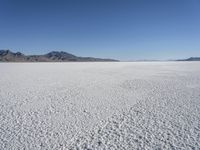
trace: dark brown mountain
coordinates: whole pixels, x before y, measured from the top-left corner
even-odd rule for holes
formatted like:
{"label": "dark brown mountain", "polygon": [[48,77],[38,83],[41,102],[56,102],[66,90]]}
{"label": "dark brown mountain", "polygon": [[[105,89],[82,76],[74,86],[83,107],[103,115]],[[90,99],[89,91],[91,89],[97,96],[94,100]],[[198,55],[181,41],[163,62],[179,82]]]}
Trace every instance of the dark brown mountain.
{"label": "dark brown mountain", "polygon": [[79,57],[69,53],[61,51],[53,51],[49,53],[42,55],[25,55],[19,52],[17,52],[15,53],[9,50],[0,50],[0,62],[92,62],[90,61],[95,62],[114,61],[118,61],[119,60],[109,59],[105,59],[89,57]]}

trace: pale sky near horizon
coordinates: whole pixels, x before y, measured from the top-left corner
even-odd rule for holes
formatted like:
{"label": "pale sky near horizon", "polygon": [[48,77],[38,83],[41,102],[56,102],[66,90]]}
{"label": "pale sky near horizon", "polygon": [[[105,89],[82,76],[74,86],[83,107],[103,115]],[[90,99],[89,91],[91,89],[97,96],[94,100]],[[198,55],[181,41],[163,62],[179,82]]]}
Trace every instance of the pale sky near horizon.
{"label": "pale sky near horizon", "polygon": [[123,60],[156,59],[174,59],[185,58],[193,56],[200,56],[200,0],[0,0],[0,49],[9,49],[13,51],[19,51],[28,54],[42,54],[53,50],[64,51],[80,56],[89,56],[107,58],[113,58]]}

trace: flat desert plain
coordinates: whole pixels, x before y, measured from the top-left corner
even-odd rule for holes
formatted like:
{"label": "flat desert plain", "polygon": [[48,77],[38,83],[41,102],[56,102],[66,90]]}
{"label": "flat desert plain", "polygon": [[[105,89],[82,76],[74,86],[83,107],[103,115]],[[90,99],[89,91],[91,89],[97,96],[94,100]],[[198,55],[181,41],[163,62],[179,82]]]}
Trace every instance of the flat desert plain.
{"label": "flat desert plain", "polygon": [[118,62],[80,63],[0,63],[0,150],[24,149],[39,150],[48,149],[52,150],[63,149],[168,149],[189,149],[200,150],[200,62]]}

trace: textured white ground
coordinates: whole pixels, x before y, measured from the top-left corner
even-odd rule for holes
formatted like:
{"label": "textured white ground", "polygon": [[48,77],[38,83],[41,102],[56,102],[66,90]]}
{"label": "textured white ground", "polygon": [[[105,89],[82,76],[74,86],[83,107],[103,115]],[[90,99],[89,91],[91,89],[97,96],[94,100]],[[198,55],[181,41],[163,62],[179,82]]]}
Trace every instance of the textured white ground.
{"label": "textured white ground", "polygon": [[33,150],[46,149],[151,149],[200,149],[200,62],[134,62],[130,63],[120,62],[105,62],[101,63],[0,63],[0,149],[29,149]]}

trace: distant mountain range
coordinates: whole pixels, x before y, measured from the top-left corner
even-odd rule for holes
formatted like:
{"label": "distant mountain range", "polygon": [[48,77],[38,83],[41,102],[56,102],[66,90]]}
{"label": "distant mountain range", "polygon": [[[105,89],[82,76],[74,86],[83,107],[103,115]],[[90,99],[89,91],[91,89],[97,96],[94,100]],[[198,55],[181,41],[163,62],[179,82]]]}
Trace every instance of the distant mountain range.
{"label": "distant mountain range", "polygon": [[[108,61],[115,62],[119,60],[111,59],[106,59],[90,57],[82,57],[76,56],[72,54],[62,51],[53,51],[43,55],[26,55],[20,52],[16,52],[16,53],[9,50],[0,50],[0,62],[104,62]],[[192,57],[185,59],[180,59],[175,61],[200,61],[200,57]],[[149,61],[148,59],[147,61]]]}
{"label": "distant mountain range", "polygon": [[190,57],[190,58],[177,60],[180,61],[200,61],[200,57]]}
{"label": "distant mountain range", "polygon": [[9,50],[0,50],[0,62],[96,62],[113,61],[117,61],[119,60],[109,59],[96,58],[90,57],[79,57],[69,53],[61,51],[53,51],[43,55],[24,55],[24,54],[20,52],[16,52],[16,53]]}

